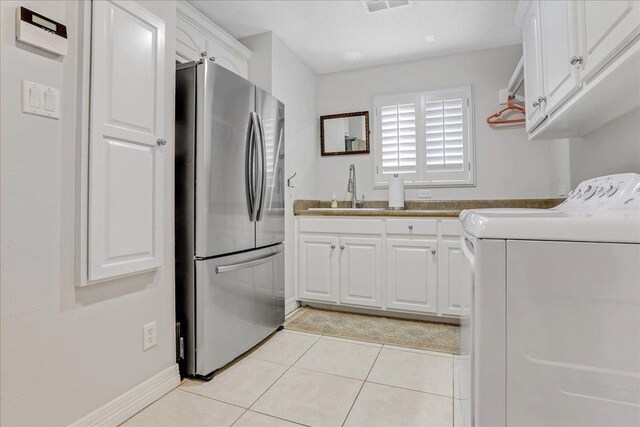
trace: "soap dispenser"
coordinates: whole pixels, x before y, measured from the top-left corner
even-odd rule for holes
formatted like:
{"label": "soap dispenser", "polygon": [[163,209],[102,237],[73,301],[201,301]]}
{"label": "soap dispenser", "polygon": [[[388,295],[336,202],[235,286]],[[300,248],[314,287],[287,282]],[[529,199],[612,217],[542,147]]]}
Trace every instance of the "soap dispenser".
{"label": "soap dispenser", "polygon": [[338,206],[336,198],[336,193],[334,192],[332,196],[331,207],[332,208],[337,208]]}

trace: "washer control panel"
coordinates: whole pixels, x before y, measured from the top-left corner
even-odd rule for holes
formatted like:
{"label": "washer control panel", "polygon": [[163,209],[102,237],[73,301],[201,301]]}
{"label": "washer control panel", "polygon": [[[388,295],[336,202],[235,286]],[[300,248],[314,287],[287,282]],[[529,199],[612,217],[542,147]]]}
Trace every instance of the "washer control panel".
{"label": "washer control panel", "polygon": [[634,173],[626,173],[599,177],[584,181],[571,191],[565,201],[554,209],[566,211],[597,211],[640,210],[640,174]]}

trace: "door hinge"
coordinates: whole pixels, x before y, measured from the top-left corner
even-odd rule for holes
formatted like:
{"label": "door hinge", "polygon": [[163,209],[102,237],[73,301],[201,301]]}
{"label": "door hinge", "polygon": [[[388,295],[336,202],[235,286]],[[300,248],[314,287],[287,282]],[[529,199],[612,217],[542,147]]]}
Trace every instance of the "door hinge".
{"label": "door hinge", "polygon": [[176,357],[177,361],[184,360],[184,339],[181,335],[181,324],[180,322],[176,322]]}

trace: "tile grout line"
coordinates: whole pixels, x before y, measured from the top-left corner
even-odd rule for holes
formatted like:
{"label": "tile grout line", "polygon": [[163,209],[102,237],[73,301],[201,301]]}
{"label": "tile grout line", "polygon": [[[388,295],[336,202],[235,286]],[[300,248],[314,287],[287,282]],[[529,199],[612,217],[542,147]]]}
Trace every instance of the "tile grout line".
{"label": "tile grout line", "polygon": [[233,427],[233,425],[235,425],[238,421],[248,410],[249,409],[245,409],[240,415],[229,427]]}
{"label": "tile grout line", "polygon": [[[202,397],[208,398],[215,401],[231,405],[245,410],[234,422],[231,426],[237,422],[246,412],[250,410],[253,412],[259,413],[262,415],[268,416],[301,425],[306,426],[305,424],[299,423],[297,421],[289,420],[268,414],[252,409],[251,409],[254,404],[281,378],[289,371],[291,367],[311,349],[319,341],[322,336],[318,334],[318,337],[310,347],[306,350],[290,365],[287,368],[267,389],[250,404],[248,408],[245,408],[241,406],[227,402],[207,396],[204,396],[194,392],[182,389],[178,387],[179,390],[195,395]],[[286,365],[270,361],[266,361],[273,363],[283,366],[287,366]],[[263,360],[257,358],[253,357],[258,360]]]}
{"label": "tile grout line", "polygon": [[[312,345],[299,356],[280,376],[251,404],[247,410],[251,410],[258,413],[265,415],[271,416],[272,415],[262,413],[258,411],[251,409],[260,399],[263,395],[267,393],[273,386],[275,384],[296,364],[310,349],[314,347],[319,340],[320,340],[321,336],[317,338]],[[298,424],[305,425],[296,421],[275,417],[280,419]]]}
{"label": "tile grout line", "polygon": [[369,371],[365,377],[365,378],[360,387],[356,396],[349,409],[341,426],[342,427],[343,427],[347,420],[365,384],[367,379],[371,372],[383,348],[384,347],[380,347],[375,359],[370,368]]}
{"label": "tile grout line", "polygon": [[236,404],[221,400],[220,399],[204,395],[192,391],[181,389],[179,389],[180,391],[204,398],[216,401],[217,402],[233,406],[244,410],[248,410],[249,409]]}
{"label": "tile grout line", "polygon": [[311,427],[304,424],[294,421],[289,420],[269,414],[265,413],[252,409],[243,407],[239,405],[231,403],[215,398],[209,396],[203,395],[190,391],[178,388],[176,389],[189,394],[211,400],[224,404],[239,408],[245,410],[240,416],[230,427],[238,421],[245,413],[251,411],[263,415],[289,422],[307,427]]}
{"label": "tile grout line", "polygon": [[312,426],[295,421],[294,421],[280,417],[265,413],[252,409],[247,409],[247,411],[248,411],[260,414],[269,417],[284,421],[298,425],[306,427],[310,427]]}
{"label": "tile grout line", "polygon": [[[399,346],[390,344],[383,344],[383,348],[392,351],[397,351],[411,353],[416,354],[429,355],[435,357],[448,358],[452,359],[459,355],[451,353],[440,352],[429,350],[425,350]],[[390,345],[393,348],[389,348]]]}
{"label": "tile grout line", "polygon": [[[366,382],[373,384],[384,386],[417,393],[430,395],[433,396],[446,398],[450,399],[454,399],[456,398],[452,396],[448,396],[431,392],[422,391],[399,386],[382,383],[367,380]],[[459,399],[457,400],[461,400],[463,399]]]}

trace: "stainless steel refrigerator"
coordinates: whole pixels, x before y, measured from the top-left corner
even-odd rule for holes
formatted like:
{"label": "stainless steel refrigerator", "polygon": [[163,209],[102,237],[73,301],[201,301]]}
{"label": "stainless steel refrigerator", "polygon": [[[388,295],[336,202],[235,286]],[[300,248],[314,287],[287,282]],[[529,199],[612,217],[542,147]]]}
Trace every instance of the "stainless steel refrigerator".
{"label": "stainless steel refrigerator", "polygon": [[241,77],[207,59],[177,66],[176,81],[176,142],[175,187],[177,353],[182,375],[210,379],[215,371],[247,351],[281,326],[284,320],[284,105],[268,93]]}

